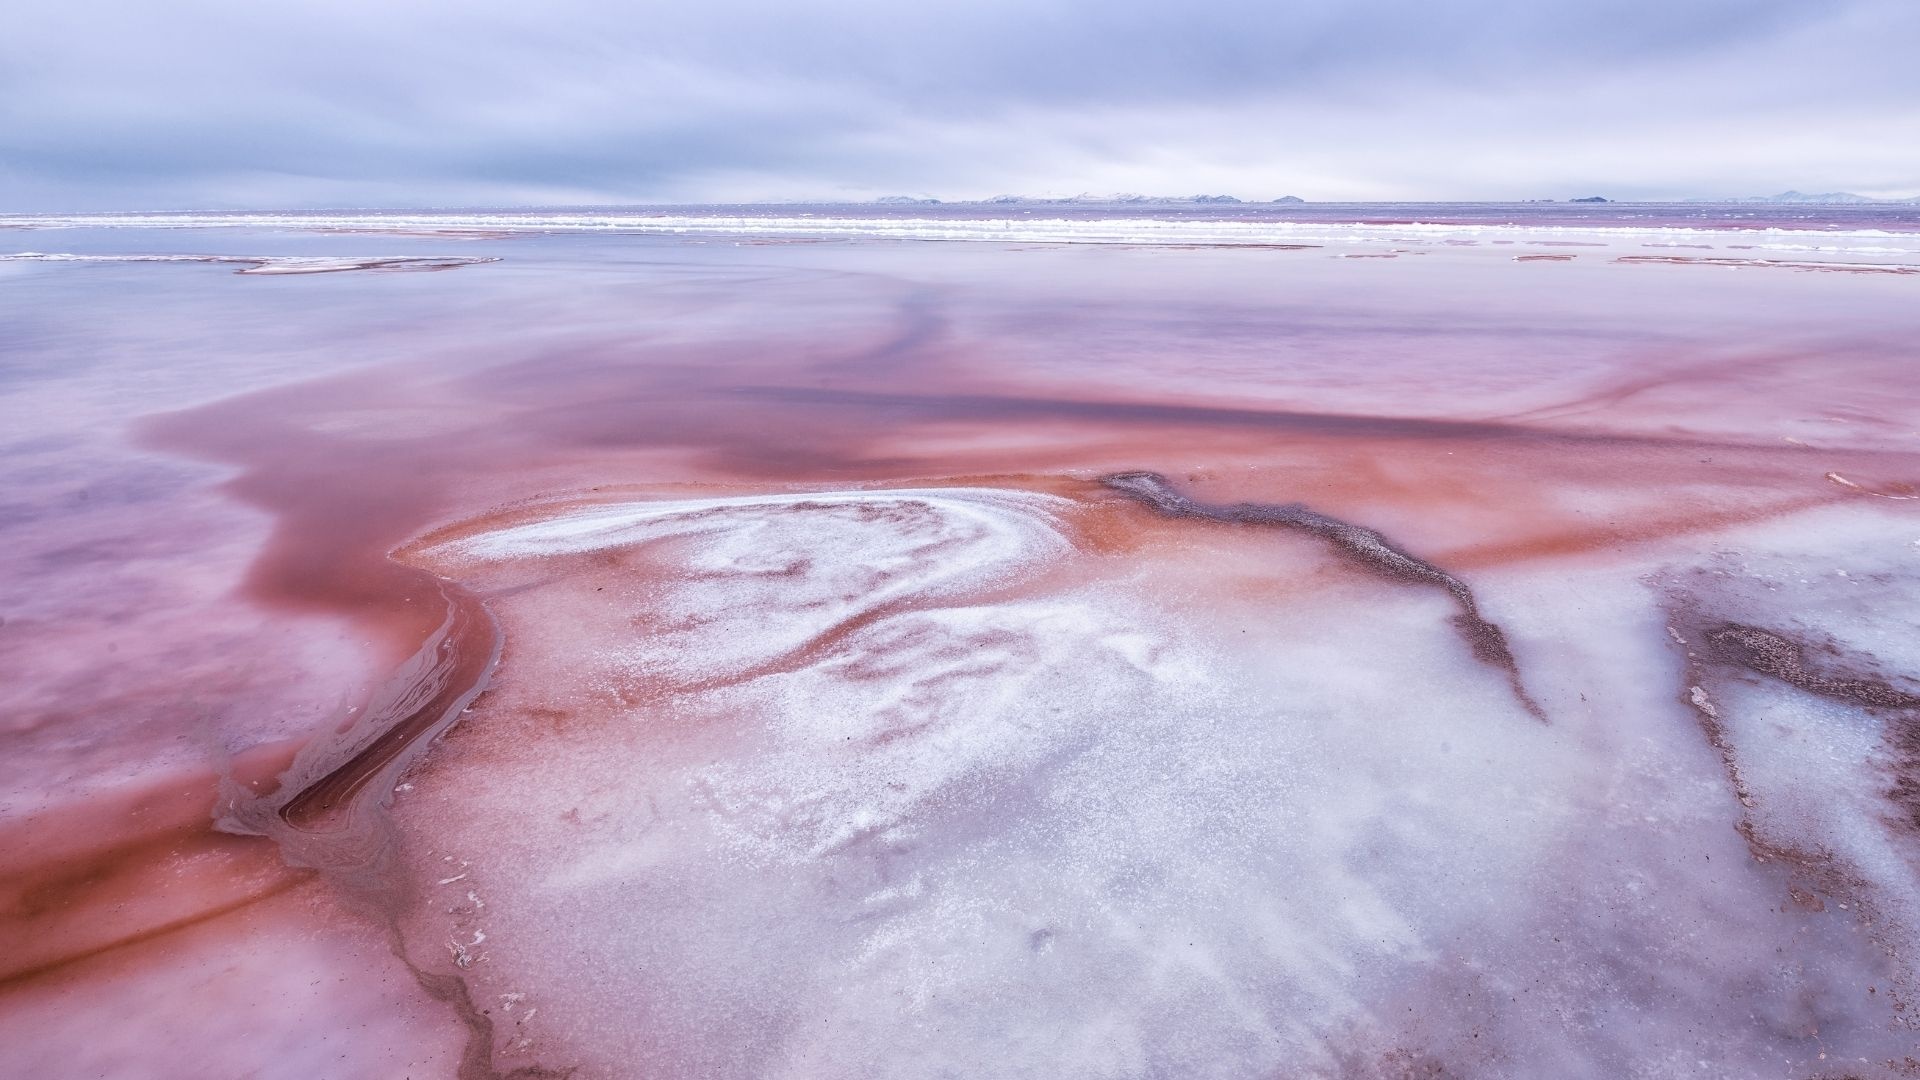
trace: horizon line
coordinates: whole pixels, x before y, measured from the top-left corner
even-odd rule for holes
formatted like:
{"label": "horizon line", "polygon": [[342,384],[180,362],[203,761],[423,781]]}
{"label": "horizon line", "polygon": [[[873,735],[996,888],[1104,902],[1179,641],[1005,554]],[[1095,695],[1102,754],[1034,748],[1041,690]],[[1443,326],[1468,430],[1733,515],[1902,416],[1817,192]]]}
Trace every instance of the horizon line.
{"label": "horizon line", "polygon": [[94,217],[134,214],[169,215],[247,213],[268,214],[366,212],[452,213],[539,210],[590,211],[743,207],[748,208],[810,206],[905,209],[917,206],[971,207],[1005,205],[1110,206],[1166,205],[1262,208],[1280,206],[1490,206],[1554,205],[1571,206],[1633,205],[1640,206],[1715,205],[1865,207],[1895,207],[1920,205],[1920,195],[1883,197],[1836,192],[1802,196],[1796,191],[1774,196],[1746,196],[1643,198],[1594,197],[1477,199],[1312,199],[1286,196],[1263,200],[1230,196],[1044,195],[1003,195],[974,199],[949,199],[915,196],[882,196],[862,199],[810,198],[711,201],[497,203],[416,205],[206,206],[196,207],[47,210],[0,210],[0,219],[65,216]]}

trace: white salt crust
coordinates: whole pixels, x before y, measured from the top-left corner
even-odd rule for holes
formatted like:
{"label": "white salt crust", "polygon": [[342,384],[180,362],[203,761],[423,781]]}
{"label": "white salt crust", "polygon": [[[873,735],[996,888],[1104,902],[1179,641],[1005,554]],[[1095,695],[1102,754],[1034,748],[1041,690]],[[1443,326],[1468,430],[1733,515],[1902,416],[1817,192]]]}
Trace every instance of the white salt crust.
{"label": "white salt crust", "polygon": [[1281,220],[1225,220],[1123,213],[1099,217],[917,217],[895,214],[857,216],[635,211],[570,211],[247,213],[243,212],[67,215],[0,215],[0,226],[36,229],[91,228],[191,229],[236,228],[418,233],[615,233],[707,237],[912,240],[923,241],[1153,245],[1428,245],[1490,242],[1605,245],[1636,249],[1711,248],[1717,239],[1744,250],[1845,256],[1906,257],[1920,255],[1920,236],[1886,229],[1710,228],[1689,226],[1468,224],[1429,222],[1293,222]]}
{"label": "white salt crust", "polygon": [[647,610],[645,639],[634,641],[628,634],[593,644],[633,678],[692,680],[736,675],[761,662],[774,662],[836,627],[901,602],[921,603],[994,581],[1005,581],[1064,556],[1069,547],[1052,522],[1070,503],[1055,496],[987,489],[951,488],[629,503],[577,511],[479,536],[455,545],[465,556],[493,560],[635,548],[675,538],[690,543],[671,588],[657,595]]}
{"label": "white salt crust", "polygon": [[237,274],[259,276],[281,276],[330,273],[363,270],[389,272],[442,270],[500,261],[494,257],[448,256],[383,256],[365,257],[253,256],[180,254],[88,254],[20,252],[0,255],[0,263],[198,263],[235,265]]}
{"label": "white salt crust", "polygon": [[[1618,566],[1592,580],[1475,581],[1555,721],[1543,726],[1458,641],[1441,594],[1333,574],[1332,554],[1273,539],[1274,605],[1208,593],[1209,571],[1259,539],[1197,539],[1176,560],[1056,589],[1005,594],[1008,572],[1076,558],[1048,521],[1062,501],[1019,493],[935,490],[690,501],[585,510],[462,542],[465,555],[505,562],[617,550],[676,536],[647,569],[678,567],[644,593],[605,599],[634,568],[618,560],[564,579],[571,599],[502,601],[507,611],[578,612],[582,642],[631,613],[704,616],[600,650],[531,656],[494,707],[504,713],[654,669],[707,682],[578,718],[538,741],[471,731],[487,752],[442,769],[403,805],[402,824],[426,851],[422,882],[450,903],[422,911],[416,936],[458,943],[478,998],[514,1006],[498,1061],[581,1067],[583,1076],[1398,1076],[1425,1063],[1463,1076],[1809,1075],[1843,1047],[1851,1074],[1883,1077],[1912,1040],[1894,1004],[1911,982],[1904,927],[1792,908],[1783,867],[1757,861],[1733,827],[1742,811],[1684,699],[1682,661],[1665,634],[1661,595]],[[1884,838],[1848,864],[1890,912],[1912,891]],[[1834,737],[1828,791],[1870,798],[1859,738]],[[1850,811],[1820,819],[1851,830],[1879,828]]]}

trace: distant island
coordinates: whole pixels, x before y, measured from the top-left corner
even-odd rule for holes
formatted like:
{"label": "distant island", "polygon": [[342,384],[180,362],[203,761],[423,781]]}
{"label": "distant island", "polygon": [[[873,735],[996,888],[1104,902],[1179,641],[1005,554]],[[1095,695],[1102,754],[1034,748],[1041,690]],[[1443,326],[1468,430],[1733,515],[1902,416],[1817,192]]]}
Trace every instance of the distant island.
{"label": "distant island", "polygon": [[1595,195],[1593,196],[1581,197],[1568,200],[1574,203],[1608,203],[1612,201],[1602,196]]}

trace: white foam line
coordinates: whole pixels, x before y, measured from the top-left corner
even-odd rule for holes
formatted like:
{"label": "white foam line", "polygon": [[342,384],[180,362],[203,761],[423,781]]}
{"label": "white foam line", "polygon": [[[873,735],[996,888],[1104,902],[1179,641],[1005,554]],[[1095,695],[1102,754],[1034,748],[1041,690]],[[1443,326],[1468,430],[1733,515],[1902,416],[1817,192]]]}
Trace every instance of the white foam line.
{"label": "white foam line", "polygon": [[[1731,242],[1753,238],[1803,243],[1816,250],[1873,251],[1893,254],[1920,251],[1920,235],[1877,229],[1706,228],[1691,226],[1617,226],[1429,223],[1328,223],[1138,217],[1078,218],[937,218],[881,216],[752,215],[620,212],[376,213],[304,214],[136,214],[83,216],[0,216],[0,226],[31,228],[253,228],[326,231],[481,233],[520,232],[611,232],[738,237],[1167,245],[1220,245],[1398,243],[1494,238],[1523,240],[1724,238]],[[1889,246],[1888,240],[1908,242],[1909,246]]]}
{"label": "white foam line", "polygon": [[324,273],[361,270],[432,270],[499,261],[497,257],[467,256],[388,256],[366,257],[255,256],[180,254],[87,254],[21,252],[0,255],[0,262],[117,263],[196,263],[237,265],[242,267],[237,273],[262,276]]}

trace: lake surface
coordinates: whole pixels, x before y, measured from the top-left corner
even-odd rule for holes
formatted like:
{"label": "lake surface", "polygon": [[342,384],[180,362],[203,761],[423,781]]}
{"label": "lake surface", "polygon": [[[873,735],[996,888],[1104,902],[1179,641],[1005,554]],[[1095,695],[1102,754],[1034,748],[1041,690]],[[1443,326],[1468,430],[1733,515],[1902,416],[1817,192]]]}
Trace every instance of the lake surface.
{"label": "lake surface", "polygon": [[1525,204],[1516,206],[698,208],[0,217],[0,1040],[23,1075],[494,1076],[1910,1076],[1920,1016],[1920,208]]}

